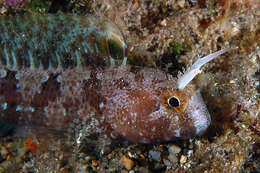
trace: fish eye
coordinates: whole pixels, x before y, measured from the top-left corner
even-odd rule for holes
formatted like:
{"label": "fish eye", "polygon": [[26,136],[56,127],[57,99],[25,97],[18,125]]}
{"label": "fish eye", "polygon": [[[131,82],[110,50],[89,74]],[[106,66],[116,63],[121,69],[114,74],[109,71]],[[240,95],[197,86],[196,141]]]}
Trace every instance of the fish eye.
{"label": "fish eye", "polygon": [[168,99],[168,105],[172,107],[176,107],[180,106],[180,100],[179,102],[178,98],[174,97],[172,97]]}
{"label": "fish eye", "polygon": [[104,25],[107,33],[106,38],[107,50],[110,57],[110,64],[113,65],[126,65],[127,58],[126,55],[127,46],[124,40],[123,34],[122,33],[120,29],[114,23],[106,20]]}
{"label": "fish eye", "polygon": [[110,56],[114,59],[119,60],[124,58],[124,49],[121,42],[119,40],[115,39],[108,39],[108,45]]}
{"label": "fish eye", "polygon": [[175,90],[176,91],[168,91],[163,93],[161,97],[161,103],[171,112],[178,113],[184,111],[186,109],[187,103],[186,99],[185,94],[179,91]]}

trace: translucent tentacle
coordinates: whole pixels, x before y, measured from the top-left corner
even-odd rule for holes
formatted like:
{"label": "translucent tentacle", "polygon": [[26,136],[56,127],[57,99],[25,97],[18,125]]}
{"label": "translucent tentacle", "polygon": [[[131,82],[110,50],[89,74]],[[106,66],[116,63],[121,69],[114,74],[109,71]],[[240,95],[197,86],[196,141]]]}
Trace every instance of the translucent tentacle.
{"label": "translucent tentacle", "polygon": [[210,61],[214,59],[224,53],[230,50],[229,48],[225,48],[225,49],[215,52],[197,60],[180,78],[178,78],[178,88],[182,90],[183,89],[185,88],[187,84],[189,84],[192,79],[196,77],[195,76],[201,72],[200,68],[205,64]]}

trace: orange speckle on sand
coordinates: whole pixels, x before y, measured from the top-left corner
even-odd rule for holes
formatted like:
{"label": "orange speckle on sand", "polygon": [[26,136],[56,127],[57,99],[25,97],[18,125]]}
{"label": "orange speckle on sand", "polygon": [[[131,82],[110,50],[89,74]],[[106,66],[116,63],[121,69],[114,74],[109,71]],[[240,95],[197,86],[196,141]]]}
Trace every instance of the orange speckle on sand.
{"label": "orange speckle on sand", "polygon": [[38,146],[35,142],[34,143],[32,139],[27,137],[25,140],[25,143],[28,148],[34,153],[38,150]]}
{"label": "orange speckle on sand", "polygon": [[97,167],[99,164],[99,162],[95,160],[92,161],[92,166],[95,167]]}
{"label": "orange speckle on sand", "polygon": [[225,165],[227,167],[229,167],[230,166],[230,162],[226,162]]}

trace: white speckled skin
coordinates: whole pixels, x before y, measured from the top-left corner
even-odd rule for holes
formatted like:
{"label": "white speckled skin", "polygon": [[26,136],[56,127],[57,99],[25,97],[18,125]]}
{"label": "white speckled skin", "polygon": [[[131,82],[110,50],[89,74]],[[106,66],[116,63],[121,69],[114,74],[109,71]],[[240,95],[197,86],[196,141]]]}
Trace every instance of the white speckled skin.
{"label": "white speckled skin", "polygon": [[[179,138],[185,139],[193,137],[205,130],[210,123],[210,118],[204,103],[199,94],[192,85],[188,85],[182,92],[177,89],[176,80],[168,80],[165,74],[159,70],[148,68],[143,68],[132,70],[130,66],[114,67],[102,69],[83,68],[81,69],[68,69],[64,71],[46,73],[42,68],[40,71],[32,70],[13,72],[7,70],[7,76],[0,79],[0,92],[1,98],[0,121],[21,125],[26,125],[36,130],[37,133],[42,132],[42,129],[56,131],[66,135],[73,134],[80,131],[86,136],[94,136],[97,138],[104,138],[117,139],[121,137],[134,142],[147,143],[176,140],[174,139]],[[179,100],[185,104],[177,107],[179,111],[175,111],[169,107],[167,100],[171,92],[176,93]],[[47,79],[45,75],[49,76]]]}
{"label": "white speckled skin", "polygon": [[196,135],[199,135],[206,131],[211,122],[211,118],[207,108],[202,98],[199,90],[197,90],[195,94],[190,98],[189,103],[187,109],[188,114],[190,119],[194,120],[193,121],[194,126],[196,130]]}

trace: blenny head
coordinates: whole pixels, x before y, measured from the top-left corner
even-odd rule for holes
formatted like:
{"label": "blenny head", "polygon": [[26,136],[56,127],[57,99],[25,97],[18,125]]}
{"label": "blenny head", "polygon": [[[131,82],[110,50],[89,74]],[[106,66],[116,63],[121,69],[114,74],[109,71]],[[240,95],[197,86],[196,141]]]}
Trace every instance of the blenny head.
{"label": "blenny head", "polygon": [[111,136],[114,137],[121,136],[131,141],[145,143],[175,140],[177,138],[185,139],[190,138],[203,133],[207,129],[211,122],[210,115],[199,91],[190,82],[200,71],[200,67],[206,63],[227,51],[229,49],[224,49],[197,60],[184,74],[183,74],[177,79],[179,80],[168,79],[163,72],[155,69],[146,68],[136,71],[121,71],[122,78],[116,83],[107,84],[105,97],[106,99],[105,107],[106,111],[107,119],[114,131]]}

